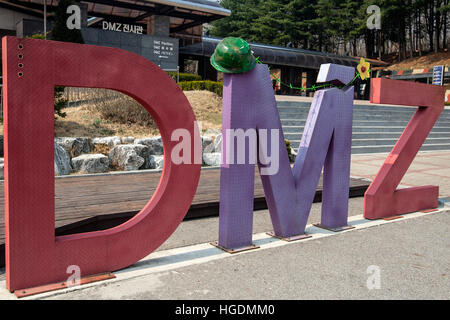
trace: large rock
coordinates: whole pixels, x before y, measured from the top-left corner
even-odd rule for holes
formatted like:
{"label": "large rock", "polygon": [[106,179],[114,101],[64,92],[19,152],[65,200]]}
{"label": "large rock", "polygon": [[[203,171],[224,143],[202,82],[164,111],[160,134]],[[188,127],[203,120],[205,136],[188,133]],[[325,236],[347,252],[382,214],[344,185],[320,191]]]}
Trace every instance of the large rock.
{"label": "large rock", "polygon": [[209,136],[202,136],[202,153],[205,153],[205,150],[211,149],[211,145],[213,149],[214,147],[214,138]]}
{"label": "large rock", "polygon": [[136,150],[137,154],[145,160],[144,165],[139,169],[151,169],[150,164],[150,158],[151,154],[150,151],[150,147],[140,144],[135,144],[133,145],[129,145],[132,146]]}
{"label": "large rock", "polygon": [[150,165],[149,169],[163,169],[164,156],[160,156],[156,155],[156,156],[151,155],[149,158],[149,161]]}
{"label": "large rock", "polygon": [[296,151],[292,148],[291,147],[291,152],[292,153],[288,154],[290,162],[292,163],[296,163],[295,162],[297,156],[297,152],[294,152]]}
{"label": "large rock", "polygon": [[213,143],[210,144],[205,147],[203,151],[205,153],[221,153],[222,151],[222,134],[218,134],[217,136],[213,136],[212,139],[213,139]]}
{"label": "large rock", "polygon": [[217,135],[215,141],[214,140],[215,152],[217,153],[221,153],[222,151],[222,134],[218,134],[220,135]]}
{"label": "large rock", "polygon": [[103,173],[108,171],[110,162],[108,157],[102,154],[86,154],[78,156],[72,159],[72,166],[74,171],[82,173]]}
{"label": "large rock", "polygon": [[135,139],[134,137],[122,137],[121,139],[121,143],[124,144],[133,144]]}
{"label": "large rock", "polygon": [[110,147],[113,147],[122,143],[121,140],[121,138],[117,136],[113,136],[115,137],[110,137],[94,138],[92,141],[93,145],[106,145]]}
{"label": "large rock", "polygon": [[[112,167],[119,170],[130,171],[138,170],[146,164],[146,158],[149,163],[149,150],[146,146],[140,145],[117,145],[109,152],[109,156],[110,162]],[[146,156],[145,158],[140,155]]]}
{"label": "large rock", "polygon": [[203,156],[203,163],[208,166],[214,166],[214,167],[222,165],[221,164],[221,153],[204,153]]}
{"label": "large rock", "polygon": [[164,154],[163,149],[163,145],[162,140],[160,136],[157,137],[137,139],[135,139],[134,143],[137,144],[141,144],[149,147],[150,149],[150,154],[153,155],[162,155]]}
{"label": "large rock", "polygon": [[59,176],[62,175],[66,175],[70,174],[72,170],[70,162],[70,156],[68,152],[56,142],[54,142],[54,163],[55,175]]}
{"label": "large rock", "polygon": [[108,137],[96,138],[92,139],[92,144],[93,146],[91,151],[94,153],[107,155],[108,157],[112,148],[113,148],[117,145],[121,145],[121,138],[117,136],[113,136],[115,137]]}
{"label": "large rock", "polygon": [[82,154],[86,154],[91,152],[91,141],[89,138],[81,137],[76,138],[70,137],[57,137],[59,138],[55,138],[55,141],[69,153],[71,157],[77,157]]}

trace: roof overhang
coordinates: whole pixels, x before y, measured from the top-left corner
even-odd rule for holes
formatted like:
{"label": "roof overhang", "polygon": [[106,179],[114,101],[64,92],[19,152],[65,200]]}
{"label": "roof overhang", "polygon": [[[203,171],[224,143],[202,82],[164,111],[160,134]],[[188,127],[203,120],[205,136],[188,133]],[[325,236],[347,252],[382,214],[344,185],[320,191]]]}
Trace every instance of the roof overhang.
{"label": "roof overhang", "polygon": [[[255,55],[261,59],[264,63],[274,65],[297,67],[313,69],[319,69],[322,64],[331,63],[356,67],[359,63],[360,59],[348,56],[342,56],[315,51],[298,49],[281,47],[277,46],[254,43],[249,43]],[[198,43],[180,48],[180,54],[191,56],[200,56],[209,57],[213,54],[216,47],[221,39],[209,37],[203,37],[203,41]],[[374,66],[380,63],[384,64],[385,63],[375,60],[370,60]]]}
{"label": "roof overhang", "polygon": [[[172,18],[171,28],[171,32],[177,32],[200,25],[231,15],[231,11],[223,8],[218,3],[205,0],[83,0],[80,2],[88,4],[88,15],[113,21],[133,24],[145,23],[150,16],[157,15],[168,16]],[[58,6],[59,0],[0,0],[3,2],[29,9],[35,11],[43,12],[44,1],[46,1],[49,13]]]}
{"label": "roof overhang", "polygon": [[146,2],[150,2],[182,8],[193,10],[201,10],[208,13],[219,15],[226,17],[231,15],[231,11],[220,6],[210,1],[197,1],[175,0],[145,0]]}

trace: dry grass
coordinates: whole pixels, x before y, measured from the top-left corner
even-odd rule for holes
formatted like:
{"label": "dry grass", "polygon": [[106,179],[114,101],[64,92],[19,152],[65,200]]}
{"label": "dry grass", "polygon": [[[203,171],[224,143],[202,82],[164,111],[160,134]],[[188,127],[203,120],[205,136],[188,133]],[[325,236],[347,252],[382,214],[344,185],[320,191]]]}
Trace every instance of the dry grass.
{"label": "dry grass", "polygon": [[222,98],[216,94],[208,91],[184,91],[184,92],[190,103],[194,111],[197,121],[201,121],[202,125],[202,130],[215,129],[221,130],[222,118]]}
{"label": "dry grass", "polygon": [[421,57],[416,57],[408,59],[396,64],[394,64],[386,69],[393,70],[408,70],[413,69],[432,68],[437,65],[441,65],[450,66],[450,52],[440,52],[438,53],[432,53],[425,55]]}
{"label": "dry grass", "polygon": [[128,123],[118,123],[104,118],[100,112],[89,105],[83,105],[79,107],[74,107],[63,109],[68,115],[64,118],[57,118],[55,121],[55,136],[64,137],[94,137],[117,136],[133,136],[137,138],[156,135],[158,134],[158,129],[138,124]]}
{"label": "dry grass", "polygon": [[[120,99],[119,103],[114,103],[106,102],[87,104],[76,107],[65,108],[63,111],[68,115],[64,118],[58,117],[55,121],[55,137],[95,137],[118,136],[132,136],[136,138],[150,137],[159,135],[159,131],[155,125],[145,109],[133,100],[128,104]],[[212,92],[206,91],[186,91],[185,93],[192,106],[197,119],[202,122],[202,130],[213,129],[221,129],[221,114],[222,98]],[[0,134],[3,134],[3,125],[0,125]],[[118,115],[114,114],[121,110],[125,110]],[[130,98],[124,98],[129,102]]]}

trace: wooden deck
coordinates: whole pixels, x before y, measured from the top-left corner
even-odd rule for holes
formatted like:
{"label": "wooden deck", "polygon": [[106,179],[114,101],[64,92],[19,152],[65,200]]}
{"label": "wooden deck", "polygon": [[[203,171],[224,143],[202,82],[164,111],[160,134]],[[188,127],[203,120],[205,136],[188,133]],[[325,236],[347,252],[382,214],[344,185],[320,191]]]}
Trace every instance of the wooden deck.
{"label": "wooden deck", "polygon": [[[60,235],[106,229],[120,224],[132,217],[141,210],[151,197],[160,179],[161,172],[140,172],[136,173],[62,177],[55,179],[55,219],[56,235]],[[218,215],[219,209],[220,175],[220,169],[202,169],[199,185],[191,207],[186,218],[195,218]],[[267,207],[261,182],[258,172],[256,170],[255,183],[255,210],[266,209]],[[1,252],[4,246],[4,202],[3,181],[0,181],[0,266],[3,259]],[[368,181],[352,178],[350,185],[350,197],[357,197],[362,196],[368,187]],[[322,179],[319,181],[315,201],[321,201]]]}

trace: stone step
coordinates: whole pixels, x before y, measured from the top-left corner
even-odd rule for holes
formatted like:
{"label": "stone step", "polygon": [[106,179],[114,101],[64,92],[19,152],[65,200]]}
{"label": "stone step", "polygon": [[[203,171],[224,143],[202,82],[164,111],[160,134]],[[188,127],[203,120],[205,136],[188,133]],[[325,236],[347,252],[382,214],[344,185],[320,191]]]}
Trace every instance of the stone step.
{"label": "stone step", "polygon": [[[372,116],[364,114],[358,115],[360,114],[354,114],[353,117],[353,121],[393,121],[391,120],[398,121],[403,121],[408,122],[412,119],[412,115],[408,117],[401,117],[401,118],[382,115],[378,115]],[[285,115],[280,115],[280,119],[283,121],[305,121],[309,115],[305,114],[306,115],[302,116],[289,117]],[[440,117],[437,122],[438,123],[444,123],[449,124],[450,122],[450,117],[446,118],[444,117]]]}
{"label": "stone step", "polygon": [[[393,145],[376,145],[374,146],[352,146],[352,154],[356,154],[377,153],[384,153],[392,151]],[[429,151],[446,150],[450,150],[450,144],[425,144],[421,147],[420,151]],[[299,141],[291,141],[291,147],[296,151],[298,151]]]}
{"label": "stone step", "polygon": [[[366,133],[365,132],[361,133],[354,133],[352,134],[352,138],[353,140],[366,139],[389,139],[394,140],[392,139],[398,140],[401,134],[401,132],[388,132],[384,133],[370,132]],[[431,132],[427,137],[427,139],[434,138],[450,138],[450,132]],[[289,137],[293,134],[297,135],[301,137],[302,133],[302,131],[298,132],[300,133],[292,132],[294,133],[289,133]],[[300,139],[293,139],[289,141],[293,141],[298,140]],[[289,140],[286,136],[286,134],[285,133],[285,138]]]}
{"label": "stone step", "polygon": [[[369,112],[361,111],[354,111],[353,116],[354,120],[360,118],[369,120],[373,119],[400,120],[410,120],[416,111],[406,113],[405,112],[399,113],[386,111],[386,112],[381,111],[373,113]],[[289,112],[279,111],[279,115],[280,119],[297,119],[299,120],[308,118],[309,110],[300,110],[296,112]],[[440,116],[439,120],[450,121],[450,113],[444,113]]]}
{"label": "stone step", "polygon": [[[413,107],[397,106],[387,106],[366,104],[354,104],[354,110],[374,111],[378,111],[382,110],[384,111],[399,112],[411,112],[417,109]],[[294,110],[292,111],[303,109],[309,109],[311,104],[312,103],[306,102],[289,102],[287,103],[282,101],[278,101],[277,105],[280,110]],[[442,112],[450,114],[450,110],[447,109]]]}
{"label": "stone step", "polygon": [[[397,126],[405,128],[410,120],[397,120],[393,121],[387,120],[353,120],[353,127],[372,126],[376,127],[388,125],[389,126],[393,126],[397,127]],[[281,119],[281,123],[285,132],[290,132],[292,127],[303,127],[306,123],[306,119],[297,120]],[[450,129],[450,120],[446,121],[438,120],[435,125],[435,127],[446,127]]]}
{"label": "stone step", "polygon": [[[394,146],[397,142],[399,138],[378,138],[380,137],[365,139],[359,139],[352,137],[352,146],[390,146]],[[424,143],[425,144],[450,144],[450,136],[437,138],[428,136]],[[285,135],[285,139],[289,140],[292,144],[296,144],[301,140],[301,135],[296,135],[294,139],[290,140]]]}
{"label": "stone step", "polygon": [[[416,111],[416,108],[396,106],[362,105],[355,105],[353,115],[352,153],[368,153],[389,152],[395,144]],[[285,138],[290,141],[293,148],[298,148],[309,112],[311,103],[307,102],[298,102],[278,101],[278,108]],[[425,142],[421,150],[450,150],[450,110],[444,110]]]}
{"label": "stone step", "polygon": [[[417,107],[390,106],[371,105],[364,105],[354,104],[354,112],[359,110],[372,113],[381,111],[384,112],[399,112],[410,113],[416,111]],[[295,112],[301,110],[309,110],[311,105],[310,103],[298,103],[300,104],[286,106],[277,104],[278,110],[283,111],[290,112],[288,111]],[[445,114],[450,114],[450,109],[444,109],[442,113]]]}
{"label": "stone step", "polygon": [[[353,133],[352,138],[355,139],[397,139],[401,136],[401,132],[366,132],[361,133],[359,132],[355,132],[357,133]],[[430,132],[428,136],[428,138],[450,138],[450,128],[448,132]]]}
{"label": "stone step", "polygon": [[[404,131],[404,127],[353,127],[353,134],[358,133],[371,133],[369,134],[378,133],[387,133],[391,134],[396,133],[399,135]],[[286,139],[291,140],[299,140],[305,127],[298,127],[297,126],[298,130],[291,132],[286,131],[283,129],[284,134]],[[448,134],[450,128],[446,127],[434,127],[430,133],[437,133]],[[450,133],[449,135],[441,136],[442,137],[450,137]],[[376,138],[376,134],[372,137]]]}
{"label": "stone step", "polygon": [[[352,146],[381,146],[385,145],[390,146],[394,146],[398,140],[399,139],[384,139],[379,138],[375,139],[352,139]],[[449,137],[443,138],[432,138],[428,137],[425,142],[424,145],[433,144],[450,144],[450,135]]]}
{"label": "stone step", "polygon": [[[388,146],[358,146],[352,147],[352,154],[359,154],[389,152],[392,150],[393,146],[386,145]],[[446,150],[450,150],[450,144],[425,144],[421,147],[420,151],[427,151]]]}

